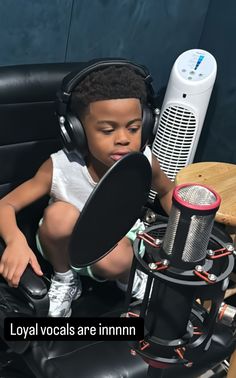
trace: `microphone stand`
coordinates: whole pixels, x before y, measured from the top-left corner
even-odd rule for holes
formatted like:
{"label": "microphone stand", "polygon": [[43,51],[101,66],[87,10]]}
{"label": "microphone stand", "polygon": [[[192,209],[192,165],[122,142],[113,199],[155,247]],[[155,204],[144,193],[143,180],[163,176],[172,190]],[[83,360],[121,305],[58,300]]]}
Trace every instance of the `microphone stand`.
{"label": "microphone stand", "polygon": [[[166,224],[162,224],[145,229],[145,233],[140,233],[134,243],[134,257],[131,272],[131,281],[128,288],[126,299],[126,304],[131,303],[132,281],[136,267],[145,272],[148,276],[146,289],[143,301],[139,303],[138,312],[136,309],[137,301],[128,306],[126,316],[140,316],[144,318],[144,340],[130,344],[133,354],[139,354],[149,365],[147,377],[152,378],[164,377],[165,369],[180,364],[189,367],[199,359],[203,351],[208,349],[210,344],[214,325],[218,315],[220,305],[223,300],[228,281],[228,277],[233,269],[235,252],[232,245],[226,245],[217,238],[213,238],[213,242],[217,249],[209,252],[204,267],[211,271],[211,276],[205,274],[205,270],[198,272],[197,268],[184,271],[174,269],[166,259],[162,259],[161,250],[161,241],[152,237],[151,233],[159,232],[163,234]],[[209,313],[201,306],[196,303],[196,298],[212,299],[212,307]],[[146,251],[142,259],[139,254],[139,248],[140,240],[144,241]],[[150,257],[155,254],[155,262],[150,262]]]}

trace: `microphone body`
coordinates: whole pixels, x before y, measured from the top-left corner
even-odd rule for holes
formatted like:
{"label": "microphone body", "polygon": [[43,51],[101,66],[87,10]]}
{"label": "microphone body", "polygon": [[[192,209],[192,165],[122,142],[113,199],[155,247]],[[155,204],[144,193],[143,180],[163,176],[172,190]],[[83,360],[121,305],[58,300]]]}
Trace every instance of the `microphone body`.
{"label": "microphone body", "polygon": [[[173,203],[167,227],[162,246],[160,250],[160,256],[169,261],[170,269],[180,273],[184,271],[192,269],[198,264],[204,265],[207,252],[207,248],[214,221],[215,214],[219,207],[220,203],[220,198],[216,193],[203,186],[187,184],[176,187],[173,194]],[[195,287],[182,285],[182,281],[178,284],[166,281],[162,282],[154,281],[153,287],[146,319],[147,319],[146,325],[149,332],[151,331],[153,335],[162,339],[172,340],[182,338],[187,332],[187,328],[194,299],[195,299]]]}

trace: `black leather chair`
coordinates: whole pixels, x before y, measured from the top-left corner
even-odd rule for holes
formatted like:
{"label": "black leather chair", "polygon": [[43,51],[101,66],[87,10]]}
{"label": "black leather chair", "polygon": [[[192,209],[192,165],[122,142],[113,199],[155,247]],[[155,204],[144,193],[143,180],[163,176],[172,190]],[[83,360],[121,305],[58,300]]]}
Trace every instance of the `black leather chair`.
{"label": "black leather chair", "polygon": [[[126,342],[119,341],[113,342],[104,341],[96,342],[75,341],[63,342],[58,341],[8,342],[4,339],[4,319],[8,316],[46,316],[48,309],[48,300],[47,293],[51,267],[39,255],[39,260],[44,270],[46,279],[38,278],[29,266],[23,275],[18,289],[9,288],[4,280],[0,278],[0,334],[2,341],[2,352],[0,356],[0,371],[7,377],[20,377],[23,371],[24,377],[57,378],[94,377],[98,378],[113,377],[129,377],[139,378],[147,376],[147,364],[138,357],[131,356]],[[46,64],[0,67],[0,114],[1,118],[0,135],[0,197],[4,196],[10,190],[33,175],[42,162],[53,152],[61,148],[59,137],[57,121],[54,109],[55,94],[63,77],[69,72],[83,67],[84,63],[60,63],[58,64]],[[89,278],[83,278],[83,284],[84,288],[82,297],[74,303],[72,316],[87,316],[118,315],[123,311],[124,296],[112,283],[100,284],[92,282]],[[188,369],[181,367],[168,369],[165,373],[166,377],[173,377],[177,374],[182,377],[197,377],[208,369],[216,365],[222,360],[231,354],[234,348],[231,330],[221,325],[217,325],[210,350],[194,368]],[[32,248],[36,251],[35,234],[39,220],[47,203],[48,198],[44,198],[21,212],[17,218],[20,227],[25,234]],[[4,249],[4,244],[1,240],[0,245],[1,254]]]}

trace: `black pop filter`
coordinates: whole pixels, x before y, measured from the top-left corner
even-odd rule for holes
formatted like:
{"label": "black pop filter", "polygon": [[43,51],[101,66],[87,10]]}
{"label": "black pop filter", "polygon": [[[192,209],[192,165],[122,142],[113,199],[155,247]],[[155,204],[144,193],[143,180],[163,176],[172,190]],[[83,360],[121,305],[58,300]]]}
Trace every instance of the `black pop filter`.
{"label": "black pop filter", "polygon": [[151,183],[151,167],[149,161],[142,153],[134,152],[125,156],[114,164],[103,177],[91,194],[84,207],[75,225],[71,238],[69,246],[70,262],[73,267],[81,267],[93,264],[110,252],[132,227],[137,219],[140,217],[142,206],[146,203]]}

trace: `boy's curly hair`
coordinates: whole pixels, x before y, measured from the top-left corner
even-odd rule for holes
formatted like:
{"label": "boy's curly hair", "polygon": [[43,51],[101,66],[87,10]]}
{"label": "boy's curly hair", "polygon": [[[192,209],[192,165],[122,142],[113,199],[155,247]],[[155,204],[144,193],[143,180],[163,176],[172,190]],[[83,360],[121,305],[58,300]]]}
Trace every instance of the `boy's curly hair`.
{"label": "boy's curly hair", "polygon": [[117,99],[132,98],[136,98],[140,99],[141,103],[145,103],[147,98],[146,85],[141,75],[135,72],[132,68],[124,66],[121,67],[113,65],[90,73],[75,87],[72,93],[70,103],[70,110],[81,120],[84,116],[90,103],[101,100]]}

